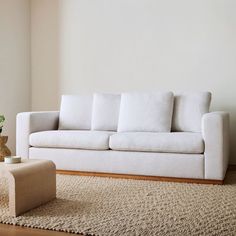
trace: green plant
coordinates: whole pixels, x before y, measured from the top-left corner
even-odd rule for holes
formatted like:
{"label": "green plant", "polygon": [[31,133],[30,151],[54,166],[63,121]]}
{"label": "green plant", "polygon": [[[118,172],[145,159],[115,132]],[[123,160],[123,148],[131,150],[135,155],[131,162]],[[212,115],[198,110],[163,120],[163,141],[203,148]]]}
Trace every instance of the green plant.
{"label": "green plant", "polygon": [[4,115],[0,115],[0,135],[2,132],[2,130],[5,119]]}

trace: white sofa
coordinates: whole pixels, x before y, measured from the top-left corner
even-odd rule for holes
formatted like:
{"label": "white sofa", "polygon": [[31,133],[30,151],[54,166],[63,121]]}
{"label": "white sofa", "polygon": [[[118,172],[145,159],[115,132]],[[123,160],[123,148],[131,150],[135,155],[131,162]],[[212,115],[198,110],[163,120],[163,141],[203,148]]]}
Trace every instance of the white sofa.
{"label": "white sofa", "polygon": [[229,146],[229,114],[225,112],[209,112],[211,97],[210,92],[202,92],[184,93],[175,95],[171,92],[157,92],[155,93],[135,93],[109,94],[97,93],[93,95],[66,95],[62,96],[60,112],[56,111],[46,112],[26,112],[17,114],[17,155],[28,158],[47,159],[54,161],[58,170],[76,171],[146,176],[155,176],[220,181],[224,179],[228,164]]}

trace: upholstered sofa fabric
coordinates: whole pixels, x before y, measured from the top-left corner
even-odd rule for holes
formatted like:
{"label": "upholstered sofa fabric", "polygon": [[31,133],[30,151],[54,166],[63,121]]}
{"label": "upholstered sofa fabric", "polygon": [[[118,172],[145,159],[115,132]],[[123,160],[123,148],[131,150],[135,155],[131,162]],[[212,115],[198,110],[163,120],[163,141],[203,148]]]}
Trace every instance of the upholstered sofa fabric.
{"label": "upholstered sofa fabric", "polygon": [[120,103],[121,95],[111,94],[94,93],[93,105],[92,118],[92,122],[91,127],[92,125],[92,130],[105,130],[109,131],[109,130],[113,131],[117,131],[118,121],[119,117]]}
{"label": "upholstered sofa fabric", "polygon": [[31,147],[29,150],[29,158],[44,159],[52,160],[56,165],[56,169],[67,170],[111,173],[156,176],[169,176],[183,178],[204,178],[204,156],[201,154],[186,154],[172,153],[140,152],[118,151],[113,151],[109,150],[105,151],[73,149],[42,148]]}
{"label": "upholstered sofa fabric", "polygon": [[118,129],[119,132],[140,131],[153,132],[170,132],[173,107],[173,101],[174,97],[172,92],[155,92],[151,93],[123,93],[121,96],[120,112],[119,116]]}
{"label": "upholstered sofa fabric", "polygon": [[202,133],[205,144],[205,175],[207,179],[223,179],[227,170],[229,154],[229,114],[225,112],[213,112],[205,114],[202,118]]}
{"label": "upholstered sofa fabric", "polygon": [[203,139],[200,133],[179,132],[165,133],[143,132],[131,132],[127,133],[123,131],[122,133],[118,133],[111,136],[109,143],[109,147],[114,150],[132,151],[153,152],[178,153],[185,153],[200,154],[204,152],[204,144]]}
{"label": "upholstered sofa fabric", "polygon": [[98,150],[105,150],[109,149],[109,136],[113,134],[113,132],[103,131],[66,131],[62,130],[58,131],[54,130],[55,131],[46,131],[33,133],[30,135],[29,142],[31,146],[38,147],[64,148],[70,148]]}
{"label": "upholstered sofa fabric", "polygon": [[91,129],[92,106],[93,102],[93,95],[63,95],[62,97],[61,104],[59,120],[59,129],[64,130],[87,130]]}
{"label": "upholstered sofa fabric", "polygon": [[209,110],[211,99],[211,93],[209,92],[184,92],[186,93],[176,94],[174,100],[174,108],[172,124],[172,131],[189,132],[201,132],[201,119],[204,114],[209,112]]}
{"label": "upholstered sofa fabric", "polygon": [[27,158],[29,155],[29,135],[34,132],[50,130],[54,130],[58,129],[59,116],[59,112],[57,111],[47,111],[43,112],[26,112],[18,113],[16,119],[16,151],[17,155],[22,156],[20,157]]}
{"label": "upholstered sofa fabric", "polygon": [[[48,159],[56,163],[57,169],[126,174],[162,176],[184,178],[196,178],[218,180],[223,180],[227,169],[229,157],[229,114],[225,112],[214,112],[208,113],[211,98],[211,94],[207,92],[187,93],[176,95],[174,106],[174,115],[172,120],[172,132],[171,132],[171,122],[174,98],[171,92],[164,93],[124,93],[121,97],[117,132],[113,131],[106,131],[105,129],[116,129],[118,102],[118,97],[101,95],[93,96],[99,99],[94,103],[93,97],[81,95],[63,96],[60,112],[29,112],[17,114],[16,154],[24,158]],[[92,129],[104,129],[104,131]],[[173,130],[177,130],[180,132],[173,132]]]}

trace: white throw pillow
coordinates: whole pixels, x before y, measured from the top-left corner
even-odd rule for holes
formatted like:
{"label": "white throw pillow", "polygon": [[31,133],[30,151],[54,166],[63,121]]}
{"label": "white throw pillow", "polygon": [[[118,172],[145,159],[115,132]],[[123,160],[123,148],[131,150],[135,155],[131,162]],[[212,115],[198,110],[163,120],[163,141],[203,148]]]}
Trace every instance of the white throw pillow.
{"label": "white throw pillow", "polygon": [[59,129],[67,130],[87,130],[91,129],[91,122],[92,110],[93,96],[91,95],[63,95],[62,97],[61,104],[59,120]]}
{"label": "white throw pillow", "polygon": [[110,94],[95,93],[94,96],[93,105],[92,118],[92,122],[91,127],[92,125],[92,130],[98,130],[115,131],[117,130],[119,115],[120,104],[120,100],[121,96],[120,95]]}
{"label": "white throw pillow", "polygon": [[201,121],[203,114],[208,113],[209,111],[210,104],[211,100],[211,93],[209,92],[191,92],[193,93],[187,92],[189,93],[184,93],[176,95],[175,96],[174,105],[174,109],[172,125],[172,129],[173,131],[188,132],[201,132]]}
{"label": "white throw pillow", "polygon": [[170,132],[171,126],[172,115],[173,107],[173,103],[174,97],[172,92],[157,92],[155,93],[123,93],[121,97],[120,114],[119,116],[118,129],[119,132],[132,131],[138,131],[161,132]]}

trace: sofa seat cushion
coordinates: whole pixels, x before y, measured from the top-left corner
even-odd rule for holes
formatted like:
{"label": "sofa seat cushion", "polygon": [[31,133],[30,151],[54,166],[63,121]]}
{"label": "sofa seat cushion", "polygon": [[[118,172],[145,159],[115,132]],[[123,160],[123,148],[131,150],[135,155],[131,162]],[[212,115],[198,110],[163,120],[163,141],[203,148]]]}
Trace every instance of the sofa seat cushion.
{"label": "sofa seat cushion", "polygon": [[122,132],[124,133],[119,133],[111,135],[110,138],[109,147],[114,150],[131,151],[157,152],[174,153],[199,154],[204,152],[204,142],[200,133],[182,132],[161,133],[145,132]]}
{"label": "sofa seat cushion", "polygon": [[62,148],[75,149],[101,150],[105,150],[109,149],[109,136],[115,132],[103,131],[81,131],[61,130],[57,130],[55,131],[45,131],[33,133],[30,135],[29,142],[31,146],[38,147]]}

